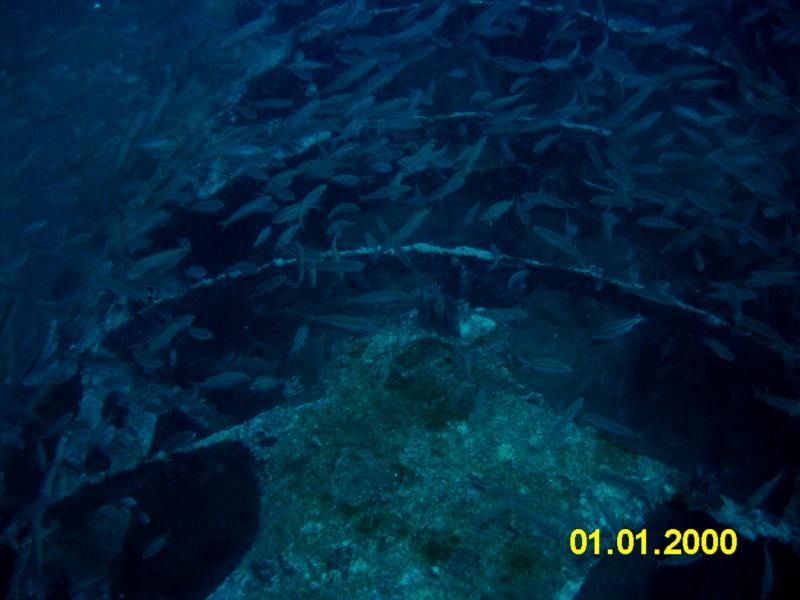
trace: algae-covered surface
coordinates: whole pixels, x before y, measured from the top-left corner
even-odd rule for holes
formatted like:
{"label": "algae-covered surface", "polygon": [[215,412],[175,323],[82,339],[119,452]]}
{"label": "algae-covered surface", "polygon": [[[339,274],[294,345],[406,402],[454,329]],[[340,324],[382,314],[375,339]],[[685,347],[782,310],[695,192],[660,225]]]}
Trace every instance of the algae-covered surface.
{"label": "algae-covered surface", "polygon": [[523,377],[511,361],[506,328],[489,326],[456,339],[420,329],[411,314],[373,335],[341,340],[332,363],[323,368],[324,396],[293,409],[277,408],[270,416],[274,425],[260,436],[249,430],[262,488],[260,527],[251,550],[213,598],[568,598],[574,595],[597,559],[570,553],[569,538],[573,529],[610,531],[617,527],[640,528],[646,511],[670,495],[666,468],[651,459],[633,453],[590,426],[577,425],[564,417],[565,407],[552,408],[548,398],[536,389],[537,377]]}

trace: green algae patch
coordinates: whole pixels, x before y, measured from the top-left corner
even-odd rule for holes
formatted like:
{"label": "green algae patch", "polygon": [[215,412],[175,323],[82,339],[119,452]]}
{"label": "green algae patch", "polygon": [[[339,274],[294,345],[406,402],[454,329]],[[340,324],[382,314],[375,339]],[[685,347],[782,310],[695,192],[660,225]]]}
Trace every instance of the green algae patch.
{"label": "green algae patch", "polygon": [[365,599],[370,598],[568,598],[574,595],[598,558],[572,556],[568,545],[572,528],[609,530],[614,522],[635,530],[643,524],[646,512],[669,496],[668,470],[651,459],[629,452],[591,427],[558,423],[564,401],[552,402],[533,381],[513,373],[505,328],[494,328],[478,339],[449,338],[421,330],[410,317],[394,326],[366,336],[338,341],[333,360],[322,372],[323,397],[299,407],[278,409],[264,418],[286,420],[274,444],[259,449],[264,503],[258,536],[248,557],[213,598],[291,597],[298,590],[306,590],[300,597]]}
{"label": "green algae patch", "polygon": [[398,411],[407,417],[409,423],[414,423],[426,429],[437,431],[443,429],[449,422],[467,419],[474,404],[475,385],[465,379],[457,364],[453,345],[434,338],[424,337],[413,341],[404,346],[392,362],[385,383],[386,389],[393,392],[393,406],[386,406],[387,410]]}
{"label": "green algae patch", "polygon": [[421,556],[431,565],[445,563],[453,556],[453,554],[459,546],[460,540],[458,536],[451,532],[445,531],[430,531],[426,530],[421,532],[416,536],[421,543],[417,549]]}

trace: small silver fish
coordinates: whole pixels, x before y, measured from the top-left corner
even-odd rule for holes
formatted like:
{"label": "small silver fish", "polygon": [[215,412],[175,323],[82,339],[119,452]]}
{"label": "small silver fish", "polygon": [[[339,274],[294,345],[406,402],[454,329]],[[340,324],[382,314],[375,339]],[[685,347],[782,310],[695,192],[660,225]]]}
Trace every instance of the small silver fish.
{"label": "small silver fish", "polygon": [[170,537],[170,533],[167,532],[152,539],[145,547],[141,555],[142,559],[149,559],[157,555],[162,551]]}
{"label": "small silver fish", "polygon": [[507,285],[508,289],[512,289],[524,285],[529,275],[529,271],[524,269],[514,272],[510,277]]}
{"label": "small silver fish", "polygon": [[719,358],[730,362],[735,360],[735,356],[729,348],[720,342],[712,338],[707,337],[703,337],[704,342]]}
{"label": "small silver fish", "polygon": [[267,225],[260,231],[253,244],[254,249],[264,242],[270,237],[272,230],[271,225]]}
{"label": "small silver fish", "polygon": [[628,319],[623,319],[612,321],[598,328],[591,336],[593,340],[609,340],[627,334],[638,324],[645,320],[642,316],[637,314],[635,317]]}
{"label": "small silver fish", "polygon": [[201,341],[207,341],[213,339],[214,335],[212,331],[204,328],[194,327],[189,327],[188,332],[191,337],[196,340]]}
{"label": "small silver fish", "polygon": [[156,354],[170,343],[178,333],[192,325],[195,317],[191,313],[177,317],[160,328],[158,332],[153,335],[145,347],[145,353],[152,356]]}
{"label": "small silver fish", "polygon": [[540,357],[542,358],[524,359],[520,359],[520,360],[524,366],[543,373],[554,374],[565,374],[571,372],[572,370],[571,366],[559,359],[547,357]]}
{"label": "small silver fish", "polygon": [[471,224],[474,220],[480,207],[480,201],[478,201],[469,209],[462,220],[461,225],[465,227]]}
{"label": "small silver fish", "polygon": [[298,329],[294,337],[292,345],[289,351],[289,357],[293,356],[303,348],[305,344],[309,334],[309,328],[307,324],[302,324]]}
{"label": "small silver fish", "polygon": [[584,397],[579,397],[570,404],[562,413],[557,420],[552,429],[546,436],[548,441],[558,434],[570,423],[573,421],[584,405]]}
{"label": "small silver fish", "polygon": [[253,380],[250,386],[250,390],[255,391],[267,391],[279,386],[285,380],[266,375],[262,375]]}
{"label": "small silver fish", "polygon": [[617,422],[595,413],[584,413],[581,418],[581,421],[590,425],[601,431],[625,437],[637,437],[641,434]]}
{"label": "small silver fish", "polygon": [[533,228],[534,233],[548,243],[565,253],[568,254],[582,263],[584,262],[583,257],[576,247],[564,236],[553,230],[539,226]]}
{"label": "small silver fish", "polygon": [[316,321],[325,324],[341,329],[358,332],[370,332],[375,331],[379,328],[373,321],[363,318],[344,315],[331,314],[329,315],[322,315],[315,318]]}
{"label": "small silver fish", "polygon": [[229,388],[243,383],[249,381],[250,377],[245,373],[237,371],[229,371],[213,375],[200,384],[200,386],[208,390],[221,389]]}
{"label": "small silver fish", "polygon": [[506,200],[497,202],[488,207],[480,217],[480,221],[485,222],[491,222],[496,220],[503,215],[510,209],[514,202],[513,200]]}
{"label": "small silver fish", "polygon": [[191,246],[188,241],[184,241],[180,247],[176,248],[157,252],[144,257],[134,262],[129,271],[129,278],[132,280],[137,279],[146,275],[155,275],[166,271],[180,262],[191,250]]}

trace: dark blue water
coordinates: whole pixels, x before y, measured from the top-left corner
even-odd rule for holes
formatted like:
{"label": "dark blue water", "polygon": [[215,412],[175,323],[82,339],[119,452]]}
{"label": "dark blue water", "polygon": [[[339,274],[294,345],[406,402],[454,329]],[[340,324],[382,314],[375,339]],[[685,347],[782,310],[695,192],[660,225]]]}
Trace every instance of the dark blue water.
{"label": "dark blue water", "polygon": [[[800,538],[797,209],[800,132],[800,12],[791,2],[521,2],[517,0],[401,3],[268,1],[0,2],[0,586],[9,598],[713,598],[794,598]],[[664,558],[668,530],[735,531],[739,546],[729,553],[682,548],[680,556]],[[575,529],[602,532],[600,557],[573,556],[568,540]],[[618,530],[648,531],[649,546],[620,557]]]}

